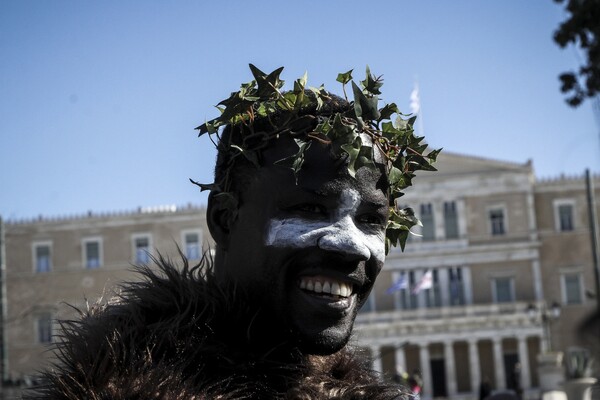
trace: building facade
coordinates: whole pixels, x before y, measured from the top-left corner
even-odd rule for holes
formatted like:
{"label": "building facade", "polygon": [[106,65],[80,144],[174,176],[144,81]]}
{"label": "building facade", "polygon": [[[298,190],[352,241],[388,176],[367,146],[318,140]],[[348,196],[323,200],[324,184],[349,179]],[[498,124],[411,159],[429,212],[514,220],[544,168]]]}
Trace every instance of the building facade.
{"label": "building facade", "polygon": [[36,373],[53,355],[46,350],[59,332],[58,320],[77,318],[77,314],[71,305],[82,309],[104,296],[113,296],[118,283],[136,278],[134,271],[138,265],[152,265],[151,257],[161,255],[177,259],[180,251],[193,262],[199,260],[202,254],[202,248],[207,248],[211,241],[205,222],[205,209],[190,206],[185,208],[163,207],[152,209],[142,209],[128,213],[51,219],[41,218],[34,221],[13,222],[5,224],[6,273],[6,315],[4,321],[5,352],[3,362],[5,380],[14,381],[26,379]]}
{"label": "building facade", "polygon": [[[369,300],[359,315],[355,327],[355,343],[367,351],[375,368],[391,379],[398,371],[419,372],[424,380],[423,398],[476,399],[481,382],[487,381],[495,391],[522,387],[527,398],[538,397],[538,354],[581,344],[574,328],[596,305],[585,295],[595,291],[584,177],[536,181],[531,163],[518,164],[442,152],[438,158],[437,173],[423,173],[400,201],[414,209],[424,226],[415,229],[404,251],[392,249]],[[141,210],[117,215],[93,215],[64,219],[9,222],[5,224],[6,313],[4,323],[4,377],[17,379],[33,375],[51,356],[46,350],[58,331],[56,320],[75,317],[69,304],[85,308],[85,300],[110,295],[118,282],[132,278],[135,265],[149,263],[158,248],[165,256],[178,257],[178,247],[190,260],[199,259],[203,247],[211,244],[202,208],[186,207]],[[551,315],[552,306],[562,312],[557,319]]]}
{"label": "building facade", "polygon": [[[517,164],[446,153],[441,153],[436,166],[440,172],[421,175],[414,186],[399,200],[413,209],[423,224],[408,241],[405,252],[395,249],[391,251],[369,302],[358,317],[356,326],[358,343],[366,347],[374,360],[374,367],[390,377],[399,371],[418,372],[424,381],[422,398],[474,399],[478,397],[479,385],[486,380],[493,390],[523,390],[526,397],[539,398],[538,354],[580,345],[576,333],[576,325],[594,309],[596,303],[586,298],[585,291],[595,291],[584,177],[536,182],[531,163]],[[561,316],[555,319],[552,306]]]}

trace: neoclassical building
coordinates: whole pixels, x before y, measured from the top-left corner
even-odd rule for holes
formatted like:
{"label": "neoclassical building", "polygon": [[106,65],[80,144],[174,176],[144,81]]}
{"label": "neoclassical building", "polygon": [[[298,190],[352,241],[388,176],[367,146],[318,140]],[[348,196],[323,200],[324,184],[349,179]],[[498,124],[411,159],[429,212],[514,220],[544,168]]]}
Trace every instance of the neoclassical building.
{"label": "neoclassical building", "polygon": [[[476,399],[481,381],[488,380],[494,390],[523,388],[526,396],[538,398],[538,354],[577,345],[576,326],[594,307],[595,302],[586,298],[585,291],[595,291],[584,176],[536,182],[531,162],[518,164],[446,153],[440,155],[436,174],[422,174],[401,201],[415,210],[423,225],[409,241],[404,252],[395,249],[390,254],[370,301],[357,319],[357,341],[367,348],[374,360],[374,368],[391,377],[397,371],[420,372],[424,383],[423,397]],[[561,313],[557,319],[552,312],[553,308]]]}
{"label": "neoclassical building", "polygon": [[[357,319],[354,342],[369,354],[375,368],[391,379],[397,371],[419,372],[424,379],[423,398],[477,399],[480,382],[487,380],[496,391],[522,386],[528,398],[538,397],[538,354],[553,350],[564,350],[580,343],[574,328],[596,305],[585,294],[595,292],[584,176],[536,181],[531,162],[520,164],[442,152],[437,162],[438,173],[423,173],[400,200],[414,209],[423,224],[410,239],[404,252],[393,248],[371,296]],[[187,206],[136,210],[132,212],[59,218],[39,218],[28,221],[5,221],[3,231],[5,255],[3,285],[3,378],[21,379],[32,376],[51,355],[45,351],[59,330],[55,320],[74,317],[66,303],[82,306],[102,295],[109,295],[118,282],[133,278],[134,264],[147,263],[156,250],[176,258],[179,249],[192,260],[199,258],[203,247],[210,242],[203,208]],[[551,312],[552,307],[561,311],[556,319]]]}
{"label": "neoclassical building", "polygon": [[56,335],[60,333],[57,321],[77,317],[70,304],[84,310],[87,302],[93,302],[103,296],[113,296],[117,283],[137,278],[133,272],[137,265],[152,265],[151,257],[157,255],[159,249],[162,256],[177,258],[180,250],[193,262],[199,260],[203,249],[211,241],[205,222],[205,208],[189,206],[183,207],[169,207],[141,208],[131,212],[87,215],[58,218],[39,218],[29,221],[19,221],[4,223],[6,258],[6,311],[3,323],[3,333],[5,350],[2,362],[4,380],[21,380],[33,376],[52,355],[47,350]]}

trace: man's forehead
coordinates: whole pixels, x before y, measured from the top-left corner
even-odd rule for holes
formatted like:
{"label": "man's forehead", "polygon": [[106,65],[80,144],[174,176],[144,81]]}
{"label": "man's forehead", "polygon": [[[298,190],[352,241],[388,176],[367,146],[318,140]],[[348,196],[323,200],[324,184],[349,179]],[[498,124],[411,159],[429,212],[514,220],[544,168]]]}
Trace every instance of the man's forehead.
{"label": "man's forehead", "polygon": [[264,179],[274,192],[278,193],[278,197],[299,200],[316,199],[331,199],[340,200],[344,193],[352,192],[357,194],[362,203],[367,203],[375,206],[388,205],[386,182],[378,171],[364,168],[358,171],[356,178],[350,177],[344,169],[332,169],[328,171],[319,171],[303,167],[296,180],[292,171],[276,165],[264,168],[265,174]]}

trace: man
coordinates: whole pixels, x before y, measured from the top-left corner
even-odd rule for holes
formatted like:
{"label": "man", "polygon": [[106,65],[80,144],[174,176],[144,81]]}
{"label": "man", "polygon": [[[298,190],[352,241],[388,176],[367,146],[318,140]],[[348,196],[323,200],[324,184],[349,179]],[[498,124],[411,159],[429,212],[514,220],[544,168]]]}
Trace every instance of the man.
{"label": "man", "polygon": [[[199,127],[200,132],[219,136],[215,184],[199,186],[211,190],[206,218],[216,245],[214,261],[204,259],[198,266],[177,268],[162,257],[157,261],[159,272],[144,268],[144,281],[127,284],[116,300],[94,306],[78,321],[64,323],[64,338],[58,346],[59,362],[54,370],[45,374],[48,383],[35,394],[38,398],[65,399],[322,399],[391,399],[404,397],[403,388],[383,383],[347,346],[358,309],[364,304],[383,265],[387,247],[404,243],[408,228],[415,222],[410,213],[397,210],[394,203],[417,169],[430,169],[437,152],[421,155],[425,147],[412,133],[411,122],[385,123],[397,110],[394,104],[377,109],[377,94],[382,81],[368,72],[361,91],[353,82],[354,103],[317,89],[305,89],[306,78],[295,81],[293,92],[281,92],[280,68],[268,75],[251,66],[254,79],[221,103],[221,116]],[[350,71],[337,77],[344,85],[351,80]]]}

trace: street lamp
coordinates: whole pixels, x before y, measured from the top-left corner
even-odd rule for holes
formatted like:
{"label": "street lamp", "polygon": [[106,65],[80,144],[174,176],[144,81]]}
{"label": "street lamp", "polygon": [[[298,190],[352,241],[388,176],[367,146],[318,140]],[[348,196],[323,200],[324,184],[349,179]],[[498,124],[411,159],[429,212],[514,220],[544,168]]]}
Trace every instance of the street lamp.
{"label": "street lamp", "polygon": [[534,321],[538,319],[538,314],[541,319],[544,331],[544,339],[545,347],[546,351],[551,352],[552,350],[551,332],[550,327],[552,322],[560,317],[561,311],[560,305],[558,302],[554,301],[550,307],[547,306],[546,302],[541,303],[541,310],[539,310],[535,304],[529,304],[527,308],[527,312],[531,320]]}

